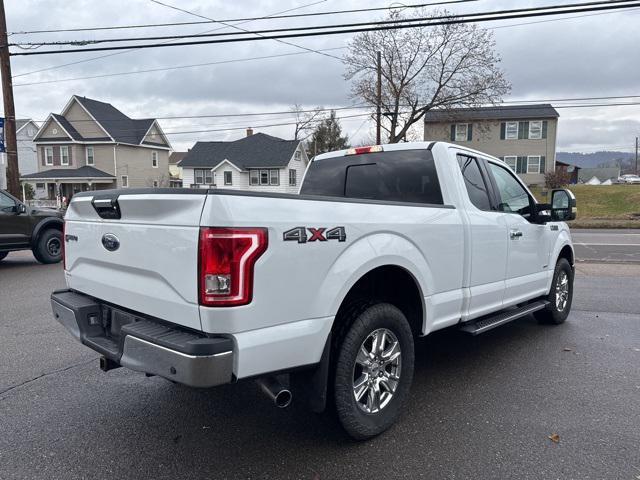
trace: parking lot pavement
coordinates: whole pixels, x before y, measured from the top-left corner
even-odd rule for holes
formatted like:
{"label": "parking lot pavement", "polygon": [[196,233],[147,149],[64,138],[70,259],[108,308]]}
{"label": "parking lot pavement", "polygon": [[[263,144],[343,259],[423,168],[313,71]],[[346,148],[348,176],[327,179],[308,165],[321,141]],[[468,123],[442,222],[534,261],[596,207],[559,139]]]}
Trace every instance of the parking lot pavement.
{"label": "parking lot pavement", "polygon": [[[556,327],[539,325],[533,318],[522,319],[475,338],[448,329],[418,341],[415,378],[411,398],[399,423],[383,435],[363,444],[349,441],[329,414],[311,415],[296,400],[288,410],[276,410],[250,381],[210,390],[193,390],[119,368],[104,374],[98,368],[96,354],[78,344],[51,318],[48,292],[63,285],[61,266],[38,266],[27,254],[11,254],[0,267],[0,479],[150,478],[289,478],[293,479],[400,478],[636,479],[640,472],[640,295],[640,266],[581,264],[577,268],[574,308],[566,324]],[[548,437],[558,434],[558,444]]]}
{"label": "parking lot pavement", "polygon": [[629,262],[640,263],[640,230],[636,229],[617,230],[595,229],[597,230],[577,229],[571,231],[577,260],[582,261],[609,262]]}

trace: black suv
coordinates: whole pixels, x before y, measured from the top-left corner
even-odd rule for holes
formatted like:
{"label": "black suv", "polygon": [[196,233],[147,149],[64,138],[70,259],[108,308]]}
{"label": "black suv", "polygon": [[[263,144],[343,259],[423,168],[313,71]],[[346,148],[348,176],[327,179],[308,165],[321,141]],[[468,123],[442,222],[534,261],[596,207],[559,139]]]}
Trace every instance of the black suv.
{"label": "black suv", "polygon": [[36,259],[42,263],[56,263],[62,260],[62,249],[63,213],[53,209],[32,209],[8,193],[0,190],[0,261],[4,259],[11,251],[31,249]]}

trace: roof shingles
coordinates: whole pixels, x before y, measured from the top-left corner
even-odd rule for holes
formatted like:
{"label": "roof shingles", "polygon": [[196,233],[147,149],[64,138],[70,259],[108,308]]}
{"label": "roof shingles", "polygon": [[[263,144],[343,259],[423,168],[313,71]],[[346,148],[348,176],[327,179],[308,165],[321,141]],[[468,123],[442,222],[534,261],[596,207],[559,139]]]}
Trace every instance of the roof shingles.
{"label": "roof shingles", "polygon": [[261,133],[257,133],[237,140],[229,142],[216,141],[206,142],[197,142],[194,146],[178,164],[182,167],[194,167],[213,168],[221,162],[227,160],[239,168],[245,170],[250,168],[285,167],[292,157],[300,142],[296,140],[286,140]]}
{"label": "roof shingles", "polygon": [[438,109],[427,112],[424,117],[424,123],[436,123],[448,121],[479,120],[496,120],[527,119],[550,118],[558,118],[560,114],[549,104],[533,104],[529,105],[516,105],[450,109]]}
{"label": "roof shingles", "polygon": [[78,178],[115,178],[114,176],[108,173],[91,166],[84,166],[79,168],[67,168],[51,169],[21,176],[22,179],[55,179]]}

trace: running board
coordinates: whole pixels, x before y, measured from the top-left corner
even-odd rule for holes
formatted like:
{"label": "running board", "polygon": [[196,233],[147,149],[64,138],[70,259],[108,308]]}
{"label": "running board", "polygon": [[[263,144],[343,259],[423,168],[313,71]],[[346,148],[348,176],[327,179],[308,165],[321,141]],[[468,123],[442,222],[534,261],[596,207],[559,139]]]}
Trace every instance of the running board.
{"label": "running board", "polygon": [[465,323],[458,328],[462,331],[473,335],[477,335],[537,311],[544,309],[550,302],[546,300],[539,300],[525,305],[519,308],[507,310],[491,316],[485,317]]}

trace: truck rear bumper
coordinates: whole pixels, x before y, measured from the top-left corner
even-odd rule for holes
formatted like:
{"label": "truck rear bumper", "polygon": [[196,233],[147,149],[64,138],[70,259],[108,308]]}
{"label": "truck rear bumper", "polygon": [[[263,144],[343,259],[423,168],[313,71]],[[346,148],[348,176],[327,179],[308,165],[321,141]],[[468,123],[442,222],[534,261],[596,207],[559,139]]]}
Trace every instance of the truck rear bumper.
{"label": "truck rear bumper", "polygon": [[61,290],[53,293],[51,299],[54,317],[80,342],[100,353],[113,362],[133,370],[160,376],[179,383],[194,387],[210,387],[231,382],[233,378],[233,339],[226,337],[207,336],[180,327],[136,314],[100,302],[88,296],[69,290]]}

